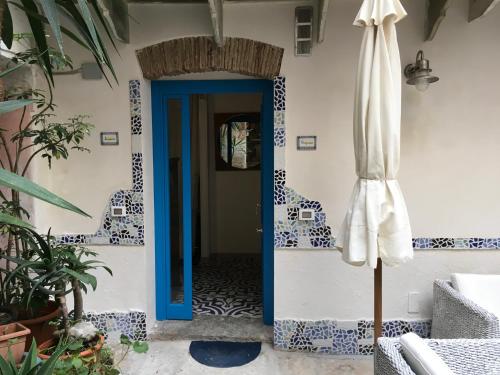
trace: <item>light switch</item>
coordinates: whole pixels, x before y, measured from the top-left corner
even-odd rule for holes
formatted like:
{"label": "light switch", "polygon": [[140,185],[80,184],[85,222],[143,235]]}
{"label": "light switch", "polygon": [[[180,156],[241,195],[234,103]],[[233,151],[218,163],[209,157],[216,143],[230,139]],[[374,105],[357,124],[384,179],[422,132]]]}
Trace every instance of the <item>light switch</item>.
{"label": "light switch", "polygon": [[420,297],[418,292],[410,292],[408,295],[408,313],[419,313],[420,311],[420,300],[419,302]]}

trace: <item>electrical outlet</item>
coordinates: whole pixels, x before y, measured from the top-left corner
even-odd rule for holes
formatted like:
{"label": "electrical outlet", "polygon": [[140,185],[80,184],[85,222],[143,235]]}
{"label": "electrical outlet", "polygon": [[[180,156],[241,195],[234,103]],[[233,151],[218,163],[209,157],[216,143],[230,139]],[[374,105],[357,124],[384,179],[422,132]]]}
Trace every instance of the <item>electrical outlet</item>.
{"label": "electrical outlet", "polygon": [[301,221],[313,221],[314,219],[315,210],[313,209],[299,209],[299,218],[297,218]]}
{"label": "electrical outlet", "polygon": [[126,215],[126,207],[124,206],[111,206],[111,216],[114,217],[125,217]]}
{"label": "electrical outlet", "polygon": [[420,311],[420,300],[419,302],[420,297],[418,292],[409,292],[408,297],[408,313],[419,313]]}

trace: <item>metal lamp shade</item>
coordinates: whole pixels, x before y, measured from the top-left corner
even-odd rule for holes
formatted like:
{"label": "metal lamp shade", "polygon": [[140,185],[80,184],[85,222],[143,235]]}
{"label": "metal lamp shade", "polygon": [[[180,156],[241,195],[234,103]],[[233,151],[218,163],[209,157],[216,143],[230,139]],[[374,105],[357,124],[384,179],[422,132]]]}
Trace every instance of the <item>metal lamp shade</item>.
{"label": "metal lamp shade", "polygon": [[408,79],[407,80],[407,84],[416,86],[418,90],[423,91],[431,84],[439,80],[438,77],[431,74],[432,70],[430,67],[429,60],[424,58],[423,51],[419,51],[417,54],[417,58],[415,64],[410,64],[406,66],[405,71],[405,75]]}

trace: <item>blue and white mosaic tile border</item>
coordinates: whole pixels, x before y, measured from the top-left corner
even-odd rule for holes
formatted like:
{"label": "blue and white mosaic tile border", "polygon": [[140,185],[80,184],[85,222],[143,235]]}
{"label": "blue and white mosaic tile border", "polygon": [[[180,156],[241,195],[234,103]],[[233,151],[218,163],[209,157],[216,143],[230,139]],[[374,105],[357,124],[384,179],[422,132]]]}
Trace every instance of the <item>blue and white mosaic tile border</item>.
{"label": "blue and white mosaic tile border", "polygon": [[[373,321],[362,320],[358,321],[336,321],[330,320],[308,321],[286,320],[274,320],[274,348],[282,350],[321,353],[346,356],[365,355],[372,355],[374,338]],[[383,336],[388,337],[398,337],[409,332],[413,332],[424,338],[430,337],[431,327],[431,321],[427,320],[413,321],[396,320],[383,322]]]}
{"label": "blue and white mosaic tile border", "polygon": [[[99,245],[129,245],[133,246],[144,245],[144,211],[143,188],[143,165],[142,138],[141,89],[139,80],[130,80],[129,85],[130,119],[131,133],[131,154],[132,190],[120,190],[112,194],[105,208],[99,229],[93,234],[67,234],[56,236],[56,240],[61,243],[70,244]],[[125,217],[111,217],[111,206],[125,206],[127,214]]]}
{"label": "blue and white mosaic tile border", "polygon": [[417,250],[421,249],[424,250],[435,250],[439,249],[458,250],[496,250],[500,249],[500,238],[413,238],[413,247]]}
{"label": "blue and white mosaic tile border", "polygon": [[104,313],[89,312],[84,314],[84,319],[93,323],[106,337],[114,335],[118,336],[124,334],[132,340],[139,340],[143,341],[147,339],[146,313],[141,311],[130,311],[128,312],[102,312]]}

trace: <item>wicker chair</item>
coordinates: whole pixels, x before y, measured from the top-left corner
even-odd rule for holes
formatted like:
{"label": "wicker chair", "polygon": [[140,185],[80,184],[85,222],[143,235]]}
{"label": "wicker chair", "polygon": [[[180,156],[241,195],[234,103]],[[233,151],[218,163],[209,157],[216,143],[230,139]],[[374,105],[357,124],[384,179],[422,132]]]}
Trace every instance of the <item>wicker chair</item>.
{"label": "wicker chair", "polygon": [[[439,355],[450,369],[457,375],[496,375],[500,374],[500,339],[479,339],[475,340],[467,339],[442,340],[426,339],[426,344]],[[375,350],[375,375],[416,375],[405,360],[402,354],[398,338],[379,338],[377,346]]]}
{"label": "wicker chair", "polygon": [[434,281],[434,292],[433,315],[431,337],[435,339],[475,339],[500,338],[500,325],[498,317],[484,309],[462,295],[452,287],[450,281],[440,280]]}

